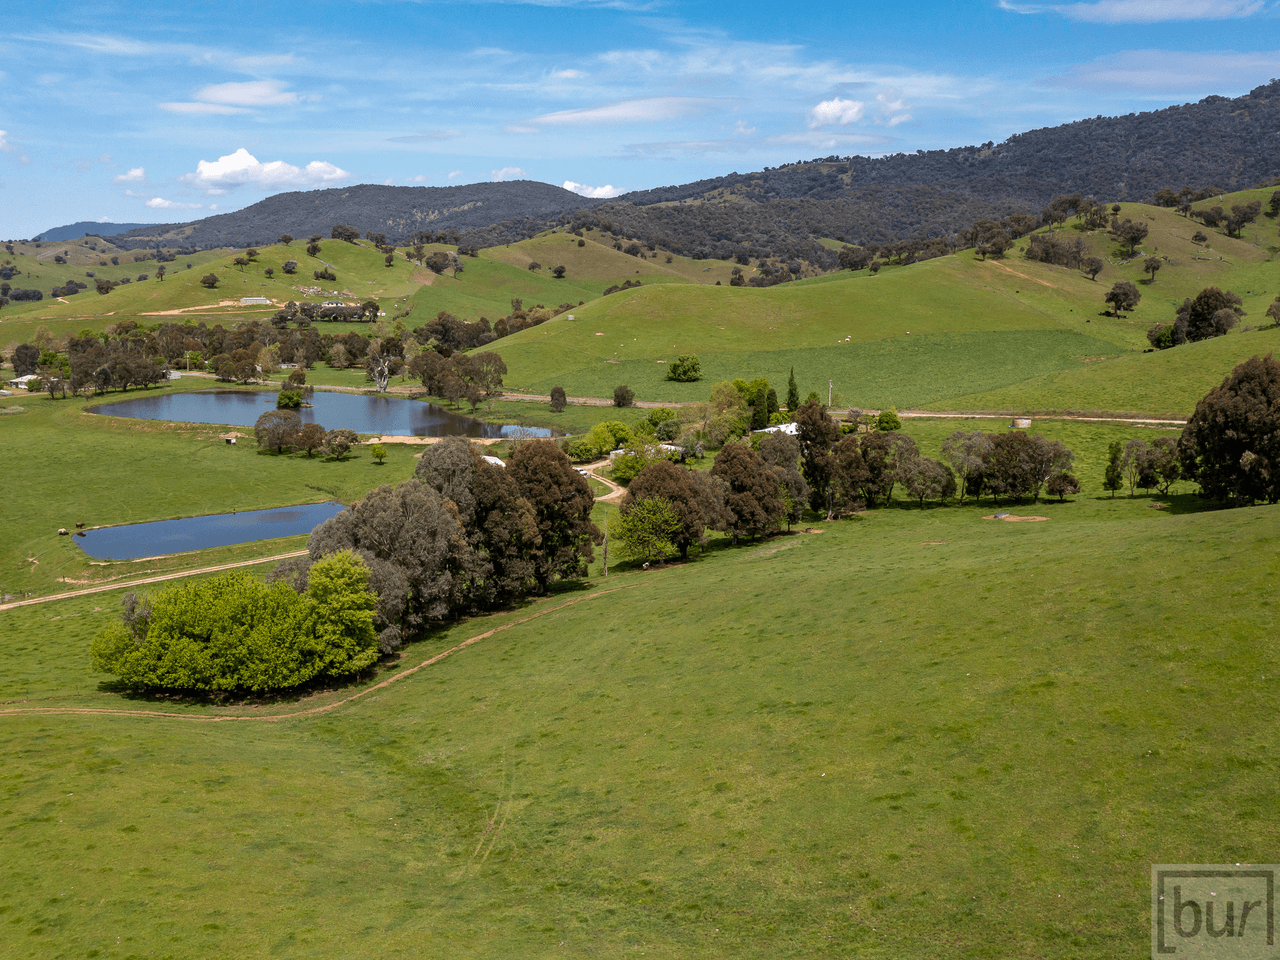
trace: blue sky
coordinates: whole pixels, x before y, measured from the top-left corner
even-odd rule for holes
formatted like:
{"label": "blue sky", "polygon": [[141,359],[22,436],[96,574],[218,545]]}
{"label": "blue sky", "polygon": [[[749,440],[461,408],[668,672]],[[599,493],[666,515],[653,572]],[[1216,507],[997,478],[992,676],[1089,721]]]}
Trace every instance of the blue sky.
{"label": "blue sky", "polygon": [[1104,0],[1052,3],[999,0],[809,3],[613,0],[308,2],[52,3],[37,1],[8,9],[0,41],[0,238],[22,238],[73,221],[177,222],[238,209],[277,192],[364,183],[441,186],[504,179],[532,179],[602,196],[833,154],[873,155],[999,141],[1014,133],[1100,114],[1124,114],[1220,95],[1237,96],[1280,75],[1280,5],[1274,0]]}

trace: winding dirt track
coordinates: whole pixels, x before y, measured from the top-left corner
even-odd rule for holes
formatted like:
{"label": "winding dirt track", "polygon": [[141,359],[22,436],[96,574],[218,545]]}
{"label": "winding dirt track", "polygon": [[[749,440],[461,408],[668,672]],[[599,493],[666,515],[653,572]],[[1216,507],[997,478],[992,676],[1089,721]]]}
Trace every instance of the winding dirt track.
{"label": "winding dirt track", "polygon": [[109,583],[74,591],[0,604],[0,611],[42,603],[71,598],[197,575],[219,572],[226,570],[282,560],[306,554],[306,549],[273,556],[188,570],[172,572],[135,580]]}
{"label": "winding dirt track", "polygon": [[195,715],[159,711],[82,707],[0,707],[0,716],[41,715],[105,715],[161,719],[208,723],[232,721],[277,722],[290,719],[323,714],[367,696],[496,634],[582,602],[599,598],[613,593],[646,585],[650,580],[598,591],[574,598],[476,635],[412,667],[399,671],[386,679],[343,699],[314,707],[276,714],[240,715]]}

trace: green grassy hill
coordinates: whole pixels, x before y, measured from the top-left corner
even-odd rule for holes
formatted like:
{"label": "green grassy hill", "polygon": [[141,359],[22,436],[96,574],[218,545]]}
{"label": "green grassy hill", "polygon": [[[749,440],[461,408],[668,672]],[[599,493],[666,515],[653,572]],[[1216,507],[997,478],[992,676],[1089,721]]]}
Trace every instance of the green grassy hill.
{"label": "green grassy hill", "polygon": [[[1107,262],[1095,281],[1076,270],[1028,260],[1024,238],[1003,259],[983,261],[971,252],[904,266],[888,265],[877,274],[840,272],[764,289],[728,286],[733,265],[646,253],[646,260],[615,249],[613,238],[590,230],[581,238],[557,230],[462,259],[462,272],[436,275],[399,257],[389,269],[370,244],[324,240],[318,258],[307,257],[303,243],[263,248],[256,262],[242,271],[231,263],[241,251],[224,252],[189,269],[175,263],[163,283],[154,279],[154,264],[127,265],[152,273],[152,279],[119,287],[103,298],[88,290],[64,303],[11,304],[0,315],[0,344],[29,342],[41,326],[58,336],[131,318],[154,324],[168,315],[228,321],[269,316],[275,307],[240,307],[239,297],[380,299],[390,314],[410,310],[411,327],[447,311],[468,320],[505,317],[518,297],[526,307],[571,305],[570,314],[500,341],[496,347],[509,365],[508,389],[543,393],[562,385],[571,396],[607,397],[624,382],[642,399],[669,401],[702,399],[716,380],[760,376],[782,385],[793,367],[802,391],[824,393],[829,380],[838,404],[874,408],[1081,410],[1182,416],[1241,359],[1274,346],[1275,336],[1263,315],[1280,288],[1273,221],[1263,217],[1237,240],[1211,230],[1206,244],[1191,239],[1202,225],[1171,210],[1126,203],[1118,215],[1148,222],[1151,232],[1132,258],[1103,230],[1088,232],[1073,220],[1056,230]],[[1220,341],[1162,355],[1144,355],[1148,327],[1172,319],[1178,304],[1210,284],[1239,293],[1248,312],[1242,327]],[[1143,301],[1119,319],[1109,316],[1102,297],[1121,279],[1138,283]],[[704,382],[678,385],[665,380],[666,363],[683,352],[700,356]],[[1223,206],[1266,198],[1264,189],[1222,197]],[[72,245],[48,245],[16,257],[25,266],[35,258]],[[337,283],[316,283],[310,273],[327,264],[338,274]],[[1153,283],[1142,271],[1146,256],[1163,258]],[[221,279],[216,291],[206,290],[198,280],[212,269]],[[605,288],[639,280],[641,287],[602,297]],[[298,274],[288,278],[278,267],[289,257],[299,260]],[[563,280],[550,275],[557,264],[567,267]],[[38,271],[54,269],[42,259]]]}
{"label": "green grassy hill", "polygon": [[[1152,228],[1137,257],[1127,258],[1105,231],[1086,233],[1069,224],[1059,232],[1084,238],[1090,252],[1108,260],[1096,282],[1076,270],[1025,260],[1025,240],[1003,260],[984,261],[969,253],[870,273],[838,273],[769,289],[654,287],[620,293],[579,308],[572,323],[563,317],[502,341],[511,387],[544,393],[559,384],[571,395],[608,396],[622,382],[644,399],[685,400],[705,397],[709,384],[723,378],[764,376],[781,385],[793,366],[803,393],[824,388],[830,378],[843,403],[867,407],[930,405],[939,409],[987,409],[1029,404],[1032,409],[1089,409],[1187,416],[1197,399],[1241,360],[1272,345],[1275,334],[1238,330],[1223,340],[1164,357],[1143,356],[1148,327],[1173,318],[1177,305],[1209,284],[1232,289],[1244,299],[1247,325],[1256,325],[1280,288],[1280,269],[1268,250],[1214,233],[1207,247],[1191,241],[1200,224],[1167,210],[1129,203],[1119,215],[1145,220]],[[1103,296],[1121,278],[1137,283],[1144,299],[1135,310],[1118,318],[1107,316]],[[665,362],[682,353],[696,353],[703,363],[704,383],[676,384],[665,381]],[[1118,359],[1138,360],[1143,375],[1109,379]],[[1141,271],[1144,254],[1167,258],[1152,284]]]}

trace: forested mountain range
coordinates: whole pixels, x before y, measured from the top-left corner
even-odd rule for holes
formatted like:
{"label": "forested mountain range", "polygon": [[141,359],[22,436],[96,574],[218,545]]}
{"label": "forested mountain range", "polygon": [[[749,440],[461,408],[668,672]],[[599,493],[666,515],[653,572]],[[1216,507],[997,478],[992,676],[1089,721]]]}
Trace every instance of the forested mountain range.
{"label": "forested mountain range", "polygon": [[1098,117],[1014,135],[1004,142],[870,158],[829,156],[764,170],[630,193],[611,201],[592,201],[548,184],[523,181],[441,188],[365,186],[281,194],[239,211],[188,223],[136,229],[113,240],[123,247],[181,244],[201,248],[267,243],[286,232],[296,236],[328,233],[337,222],[384,234],[394,243],[424,231],[466,246],[482,247],[519,239],[556,224],[596,225],[689,256],[728,257],[749,249],[752,255],[823,262],[833,256],[814,239],[822,236],[858,245],[949,236],[983,218],[997,219],[1015,212],[1037,214],[1054,196],[1076,192],[1105,202],[1150,199],[1159,189],[1212,188],[1228,191],[1256,185],[1280,174],[1280,81],[1274,80],[1237,99],[1211,96],[1198,102],[1118,117]]}

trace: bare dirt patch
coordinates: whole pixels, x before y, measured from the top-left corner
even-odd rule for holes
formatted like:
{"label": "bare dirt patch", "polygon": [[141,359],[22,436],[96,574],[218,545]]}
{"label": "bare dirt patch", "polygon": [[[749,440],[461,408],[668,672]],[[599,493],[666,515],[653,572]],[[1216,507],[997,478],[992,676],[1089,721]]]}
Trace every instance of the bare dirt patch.
{"label": "bare dirt patch", "polygon": [[1001,261],[991,260],[979,261],[1006,271],[1025,280],[1037,283],[1050,288],[1057,289],[1056,285],[1042,279],[1032,277],[1010,267]]}
{"label": "bare dirt patch", "polygon": [[1036,522],[1049,520],[1050,518],[1042,516],[1025,516],[1010,514],[996,514],[985,516],[982,519],[996,519],[1008,522]]}

